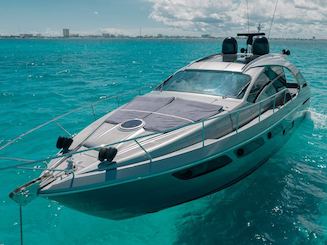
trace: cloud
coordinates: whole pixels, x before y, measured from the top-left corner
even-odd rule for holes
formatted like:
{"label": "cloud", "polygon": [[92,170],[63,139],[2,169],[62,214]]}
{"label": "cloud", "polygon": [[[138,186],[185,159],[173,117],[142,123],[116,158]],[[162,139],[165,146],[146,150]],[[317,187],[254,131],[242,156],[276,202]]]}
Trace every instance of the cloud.
{"label": "cloud", "polygon": [[[175,28],[185,31],[191,31],[203,33],[210,33],[218,35],[231,35],[238,31],[247,31],[247,9],[246,0],[226,0],[222,1],[212,0],[145,0],[152,4],[150,18],[167,26]],[[314,35],[327,37],[327,31],[325,27],[327,23],[327,0],[279,0],[272,32],[272,36],[288,36],[292,35],[298,37],[310,37]],[[266,33],[269,29],[275,5],[275,1],[257,0],[248,0],[249,13],[251,30],[254,31],[259,23],[263,23]]]}
{"label": "cloud", "polygon": [[[150,36],[159,34],[166,35],[181,35],[180,30],[175,28],[165,27],[144,27],[140,29],[131,27],[129,28],[118,28],[110,26],[108,27],[104,27],[100,28],[94,33],[92,34],[100,34],[104,33],[118,35],[139,36],[141,31],[142,36],[143,35],[150,35]],[[187,35],[196,35],[194,34],[196,33],[188,32],[181,33]]]}
{"label": "cloud", "polygon": [[103,28],[100,28],[100,32],[103,33],[107,33],[117,35],[130,35],[130,30],[126,29],[111,27],[107,27]]}

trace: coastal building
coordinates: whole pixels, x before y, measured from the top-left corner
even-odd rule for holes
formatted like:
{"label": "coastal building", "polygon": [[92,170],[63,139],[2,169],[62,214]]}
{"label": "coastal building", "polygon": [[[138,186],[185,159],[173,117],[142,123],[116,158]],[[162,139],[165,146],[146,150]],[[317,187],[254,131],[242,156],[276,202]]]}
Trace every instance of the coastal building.
{"label": "coastal building", "polygon": [[212,38],[214,37],[209,34],[203,34],[202,33],[201,38]]}
{"label": "coastal building", "polygon": [[63,31],[63,36],[64,38],[68,38],[69,36],[69,29],[68,28],[64,28]]}
{"label": "coastal building", "polygon": [[107,38],[114,38],[117,37],[113,34],[108,33],[104,33],[103,32],[102,37]]}
{"label": "coastal building", "polygon": [[32,38],[33,36],[33,34],[32,34],[26,33],[28,34],[20,34],[19,37],[22,38]]}

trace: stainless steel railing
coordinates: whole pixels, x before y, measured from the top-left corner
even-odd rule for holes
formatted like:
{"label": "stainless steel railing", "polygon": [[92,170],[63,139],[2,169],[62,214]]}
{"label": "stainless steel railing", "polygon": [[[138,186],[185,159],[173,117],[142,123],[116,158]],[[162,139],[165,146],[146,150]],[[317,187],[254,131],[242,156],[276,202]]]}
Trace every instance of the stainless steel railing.
{"label": "stainless steel railing", "polygon": [[[239,133],[239,129],[243,126],[240,117],[241,113],[247,110],[251,110],[257,107],[258,109],[258,113],[257,117],[259,123],[262,119],[262,113],[266,111],[263,105],[272,103],[272,113],[274,114],[278,106],[276,103],[279,98],[279,96],[283,94],[283,101],[282,105],[285,105],[286,101],[286,96],[288,89],[284,89],[273,95],[261,101],[239,109],[238,110],[229,112],[221,115],[221,114],[195,122],[189,123],[185,125],[167,130],[163,132],[157,132],[111,143],[109,144],[93,147],[83,150],[74,150],[67,153],[36,160],[26,159],[15,157],[0,156],[0,160],[10,160],[23,163],[7,166],[0,166],[0,171],[2,170],[25,167],[31,165],[44,162],[48,163],[52,160],[57,159],[61,161],[74,155],[94,150],[98,150],[103,147],[107,147],[129,142],[134,142],[144,153],[147,157],[150,164],[153,162],[153,158],[151,154],[139,140],[157,136],[175,131],[187,127],[194,125],[201,125],[201,139],[202,147],[205,147],[206,135],[206,129],[205,124],[206,122],[220,118],[229,117],[236,117],[235,127],[231,124],[231,132]],[[70,135],[69,131],[56,121],[71,114],[86,108],[90,108],[95,119],[96,119],[95,108],[101,102],[111,99],[115,99],[117,102],[117,106],[119,106],[119,102],[118,96],[110,96],[89,105],[86,105],[73,110],[56,117],[24,133],[16,137],[0,147],[0,155],[2,150],[12,145],[17,141],[34,132],[52,123],[54,123],[64,131]],[[50,168],[45,168],[46,170],[63,171],[62,169]],[[119,97],[126,95],[124,94]]]}

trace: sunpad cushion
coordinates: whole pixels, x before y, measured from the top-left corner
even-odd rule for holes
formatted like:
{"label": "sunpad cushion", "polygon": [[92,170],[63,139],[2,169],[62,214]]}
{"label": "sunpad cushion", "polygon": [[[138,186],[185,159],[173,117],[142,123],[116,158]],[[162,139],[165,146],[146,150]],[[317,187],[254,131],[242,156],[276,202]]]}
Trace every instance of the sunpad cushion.
{"label": "sunpad cushion", "polygon": [[154,131],[158,131],[162,132],[172,128],[179,127],[189,123],[198,121],[212,116],[218,113],[222,110],[222,106],[218,105],[200,102],[187,100],[176,98],[174,101],[155,112],[144,118],[145,124],[144,128],[148,130]]}
{"label": "sunpad cushion", "polygon": [[148,96],[139,96],[127,104],[123,106],[118,109],[106,119],[106,122],[116,124],[136,118],[143,119],[147,116],[163,107],[168,104],[172,102],[174,99],[174,97],[168,97]]}
{"label": "sunpad cushion", "polygon": [[189,123],[195,122],[212,116],[219,113],[222,109],[222,106],[213,104],[170,97],[148,96],[135,97],[136,98],[124,106],[118,109],[106,119],[106,122],[114,124],[118,124],[135,118],[142,119],[146,122],[144,127],[146,130],[162,132],[172,128],[180,127]]}

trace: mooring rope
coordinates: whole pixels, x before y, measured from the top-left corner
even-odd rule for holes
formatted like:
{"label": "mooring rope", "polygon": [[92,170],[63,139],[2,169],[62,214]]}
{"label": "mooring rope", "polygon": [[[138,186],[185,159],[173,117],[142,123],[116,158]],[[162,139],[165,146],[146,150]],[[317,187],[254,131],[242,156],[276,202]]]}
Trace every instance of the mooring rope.
{"label": "mooring rope", "polygon": [[23,218],[22,209],[22,205],[19,205],[19,214],[20,230],[20,244],[23,245]]}

